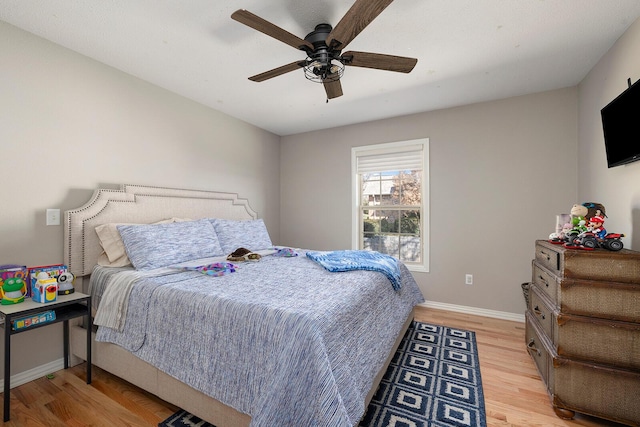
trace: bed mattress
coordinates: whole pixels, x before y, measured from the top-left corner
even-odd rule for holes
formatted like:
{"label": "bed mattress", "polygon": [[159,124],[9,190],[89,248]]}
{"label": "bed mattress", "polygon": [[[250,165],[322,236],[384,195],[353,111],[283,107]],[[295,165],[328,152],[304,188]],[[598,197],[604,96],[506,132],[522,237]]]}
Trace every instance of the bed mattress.
{"label": "bed mattress", "polygon": [[[166,373],[210,396],[251,416],[253,426],[293,425],[298,426],[348,426],[357,424],[364,411],[365,398],[413,307],[424,300],[408,269],[401,263],[401,287],[396,291],[383,273],[370,271],[330,272],[308,259],[302,250],[297,257],[264,256],[259,262],[238,263],[236,272],[216,277],[196,271],[173,271],[153,277],[137,277],[131,288],[123,328],[100,326],[96,340],[117,344]],[[115,276],[123,273],[121,269],[109,269],[107,274],[100,266],[92,275],[91,292],[98,303]],[[112,278],[99,281],[92,278]]]}

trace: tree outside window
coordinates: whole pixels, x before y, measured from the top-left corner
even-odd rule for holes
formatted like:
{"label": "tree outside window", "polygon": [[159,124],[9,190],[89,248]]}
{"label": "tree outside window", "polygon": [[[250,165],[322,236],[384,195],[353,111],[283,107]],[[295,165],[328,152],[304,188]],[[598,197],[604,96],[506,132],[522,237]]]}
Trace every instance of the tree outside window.
{"label": "tree outside window", "polygon": [[420,238],[421,234],[421,171],[413,170],[411,171],[393,171],[382,173],[361,175],[362,200],[361,205],[363,219],[362,224],[363,242],[362,249],[373,250],[388,254],[407,262],[421,262]]}

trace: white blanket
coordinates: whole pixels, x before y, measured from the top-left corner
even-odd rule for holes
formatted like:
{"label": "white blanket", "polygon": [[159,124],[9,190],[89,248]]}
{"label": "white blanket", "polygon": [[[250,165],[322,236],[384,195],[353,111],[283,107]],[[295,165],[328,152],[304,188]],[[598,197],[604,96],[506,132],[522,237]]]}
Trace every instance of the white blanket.
{"label": "white blanket", "polygon": [[176,269],[163,269],[147,271],[127,270],[121,271],[113,275],[109,284],[105,289],[95,315],[93,323],[99,326],[106,326],[121,331],[124,329],[130,294],[135,282],[141,278],[146,277],[156,277],[168,274],[176,274]]}

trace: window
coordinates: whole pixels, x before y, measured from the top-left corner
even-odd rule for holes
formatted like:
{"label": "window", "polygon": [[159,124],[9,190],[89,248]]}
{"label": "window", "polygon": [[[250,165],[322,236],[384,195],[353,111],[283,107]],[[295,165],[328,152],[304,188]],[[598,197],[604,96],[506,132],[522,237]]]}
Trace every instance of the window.
{"label": "window", "polygon": [[352,148],[353,206],[353,247],[357,249],[372,250],[391,255],[403,261],[412,271],[428,271],[428,232],[426,216],[428,212],[428,139],[415,140],[366,146]]}

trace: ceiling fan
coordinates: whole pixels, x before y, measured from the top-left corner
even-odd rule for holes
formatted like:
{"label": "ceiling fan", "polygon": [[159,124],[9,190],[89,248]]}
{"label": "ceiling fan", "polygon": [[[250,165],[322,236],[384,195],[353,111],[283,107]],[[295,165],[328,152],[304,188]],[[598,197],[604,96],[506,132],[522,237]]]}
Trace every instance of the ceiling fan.
{"label": "ceiling fan", "polygon": [[318,24],[312,32],[302,39],[246,10],[238,10],[232,14],[231,18],[293,47],[306,52],[306,59],[293,62],[248,78],[256,82],[261,82],[298,69],[303,68],[307,79],[323,83],[328,100],[343,95],[340,79],[346,66],[353,66],[407,73],[411,72],[418,60],[413,58],[366,52],[350,51],[342,53],[343,49],[394,0],[356,0],[355,2],[335,27],[325,23]]}

